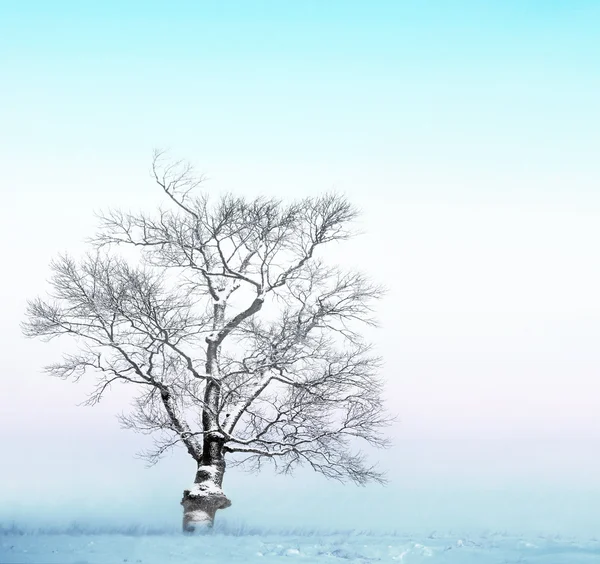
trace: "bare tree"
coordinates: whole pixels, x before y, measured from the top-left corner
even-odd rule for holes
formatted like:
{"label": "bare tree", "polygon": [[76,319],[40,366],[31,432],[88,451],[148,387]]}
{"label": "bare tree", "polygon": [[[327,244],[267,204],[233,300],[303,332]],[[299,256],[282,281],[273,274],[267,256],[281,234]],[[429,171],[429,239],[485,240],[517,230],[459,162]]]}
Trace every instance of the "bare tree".
{"label": "bare tree", "polygon": [[[139,391],[130,413],[120,416],[123,426],[155,436],[155,448],[142,454],[153,464],[170,448],[181,443],[198,465],[193,487],[183,493],[184,531],[193,531],[198,524],[212,524],[216,511],[231,505],[222,488],[227,457],[229,463],[258,471],[266,461],[285,474],[304,463],[329,478],[361,484],[385,479],[356,448],[355,439],[380,447],[388,444],[381,430],[390,420],[383,407],[380,362],[359,332],[360,324],[374,325],[372,304],[383,292],[359,272],[347,272],[319,258],[320,247],[347,239],[357,211],[340,195],[326,195],[287,205],[273,199],[259,198],[249,201],[226,194],[213,204],[205,194],[194,195],[202,181],[186,163],[165,163],[158,152],[153,161],[153,175],[171,205],[153,216],[115,211],[103,215],[91,251],[82,261],[63,256],[52,262],[51,295],[48,300],[35,299],[28,304],[28,319],[23,328],[26,335],[49,339],[70,334],[78,343],[78,353],[65,355],[62,361],[45,368],[52,376],[77,379],[90,372],[96,375],[96,386],[87,403],[96,404],[115,381],[135,385]],[[122,244],[138,249],[137,259],[127,261],[115,251]]]}

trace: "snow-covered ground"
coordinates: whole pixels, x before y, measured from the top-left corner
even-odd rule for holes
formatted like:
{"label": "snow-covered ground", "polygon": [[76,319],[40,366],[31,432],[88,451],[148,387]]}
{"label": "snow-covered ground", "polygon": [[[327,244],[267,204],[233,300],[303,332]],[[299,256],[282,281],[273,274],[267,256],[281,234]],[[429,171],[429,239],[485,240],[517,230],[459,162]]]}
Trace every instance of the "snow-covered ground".
{"label": "snow-covered ground", "polygon": [[593,539],[579,539],[544,536],[520,537],[497,533],[473,535],[441,534],[424,535],[347,532],[292,531],[282,532],[247,530],[217,530],[198,536],[184,536],[173,531],[149,531],[145,533],[135,528],[125,531],[100,532],[95,534],[76,528],[64,530],[27,531],[16,527],[0,527],[0,563],[5,564],[101,564],[124,563],[133,564],[271,562],[270,561],[335,563],[340,562],[379,562],[471,564],[545,563],[552,564],[588,564],[600,562],[600,541]]}

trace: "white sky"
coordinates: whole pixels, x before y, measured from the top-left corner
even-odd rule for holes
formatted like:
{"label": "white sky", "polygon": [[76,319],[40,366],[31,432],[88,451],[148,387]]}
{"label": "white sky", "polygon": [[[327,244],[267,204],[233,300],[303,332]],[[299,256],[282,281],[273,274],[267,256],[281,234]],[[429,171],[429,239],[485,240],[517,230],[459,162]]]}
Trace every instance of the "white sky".
{"label": "white sky", "polygon": [[[372,334],[386,360],[390,408],[401,416],[400,436],[483,435],[494,433],[502,435],[600,437],[598,366],[600,354],[597,344],[600,331],[600,263],[595,259],[600,221],[594,210],[538,205],[519,206],[408,201],[390,192],[353,193],[351,185],[347,195],[365,210],[360,226],[366,234],[334,250],[339,261],[365,270],[391,290],[379,307],[382,328]],[[147,167],[107,167],[100,178],[85,180],[85,172],[64,171],[62,184],[46,176],[47,169],[23,171],[11,181],[39,186],[32,191],[24,187],[11,195],[12,205],[3,209],[3,240],[7,242],[4,264],[11,266],[2,279],[5,319],[0,331],[7,346],[4,362],[9,372],[20,376],[5,379],[5,386],[14,393],[3,395],[2,419],[12,412],[5,428],[21,428],[31,420],[26,406],[39,401],[42,410],[57,387],[74,404],[83,394],[77,387],[46,380],[38,371],[43,363],[54,358],[61,348],[55,344],[47,346],[21,338],[18,328],[26,299],[44,291],[48,260],[58,251],[84,249],[83,239],[93,232],[95,208],[159,201],[160,194],[147,177]],[[229,188],[246,175],[242,169],[222,182],[218,176],[206,185],[211,188]],[[121,179],[137,175],[136,183],[102,190],[111,178]],[[262,186],[244,186],[239,192],[249,195],[276,190],[262,182]],[[311,193],[331,185],[326,179],[311,181]],[[75,190],[80,178],[85,181],[85,189]],[[290,198],[297,194],[291,191],[279,195]]]}

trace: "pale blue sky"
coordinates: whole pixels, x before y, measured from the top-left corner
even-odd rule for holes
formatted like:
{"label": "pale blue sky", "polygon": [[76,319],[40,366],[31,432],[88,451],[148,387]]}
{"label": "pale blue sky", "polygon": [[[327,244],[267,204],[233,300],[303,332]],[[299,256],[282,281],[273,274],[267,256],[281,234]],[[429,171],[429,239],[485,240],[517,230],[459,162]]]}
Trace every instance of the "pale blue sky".
{"label": "pale blue sky", "polygon": [[[600,193],[599,186],[600,3],[591,1],[409,2],[296,1],[248,2],[0,2],[0,146],[3,202],[0,225],[6,271],[1,280],[4,392],[0,397],[0,435],[15,463],[1,469],[0,507],[13,507],[37,474],[36,459],[23,444],[35,442],[60,486],[48,498],[49,508],[65,497],[69,483],[95,481],[109,499],[105,473],[119,469],[124,490],[139,482],[154,489],[169,475],[172,482],[159,508],[174,505],[192,471],[173,464],[148,472],[130,458],[139,438],[118,430],[113,415],[125,401],[117,396],[95,409],[74,408],[86,389],[45,378],[38,369],[55,358],[61,348],[23,340],[18,330],[26,299],[43,290],[49,259],[59,251],[78,250],[93,228],[93,210],[112,206],[153,208],[160,200],[147,175],[152,148],[165,147],[195,163],[210,178],[209,189],[251,195],[265,193],[290,198],[337,188],[363,208],[365,235],[337,258],[363,267],[392,290],[381,310],[383,328],[376,337],[385,361],[391,407],[402,420],[393,430],[397,446],[382,457],[392,476],[391,490],[371,494],[409,508],[398,519],[408,523],[418,504],[409,484],[419,483],[431,511],[413,518],[424,526],[447,519],[449,500],[464,502],[465,474],[498,501],[536,483],[559,496],[531,509],[517,504],[491,517],[474,493],[471,517],[477,523],[486,515],[495,523],[554,521],[563,527],[571,517],[557,514],[573,482],[584,492],[573,512],[589,525],[584,496],[598,493],[600,468],[600,386],[598,382],[600,323]],[[251,520],[249,477],[231,477],[234,502],[230,515]],[[350,487],[335,519],[344,520],[361,493]],[[445,509],[426,484],[441,484],[451,476]],[[300,506],[304,494],[283,480],[281,488]],[[386,520],[395,514],[389,508],[378,513]]]}

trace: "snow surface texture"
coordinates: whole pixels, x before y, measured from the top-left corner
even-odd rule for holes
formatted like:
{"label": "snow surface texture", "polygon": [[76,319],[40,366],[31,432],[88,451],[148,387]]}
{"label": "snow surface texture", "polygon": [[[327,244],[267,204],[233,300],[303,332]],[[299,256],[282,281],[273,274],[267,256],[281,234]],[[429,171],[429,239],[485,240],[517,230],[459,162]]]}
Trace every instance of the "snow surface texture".
{"label": "snow surface texture", "polygon": [[406,534],[383,534],[342,532],[321,534],[317,531],[280,533],[237,530],[225,532],[216,530],[202,535],[186,536],[169,531],[152,531],[145,534],[133,527],[130,531],[92,534],[83,530],[27,532],[16,527],[0,528],[0,564],[111,564],[116,563],[157,564],[180,563],[261,563],[277,561],[310,563],[319,562],[335,564],[350,562],[367,563],[376,562],[471,564],[507,564],[511,563],[554,564],[588,564],[600,562],[600,540],[582,540],[543,536],[523,538],[496,533],[470,537],[466,535],[431,535],[421,538]]}

